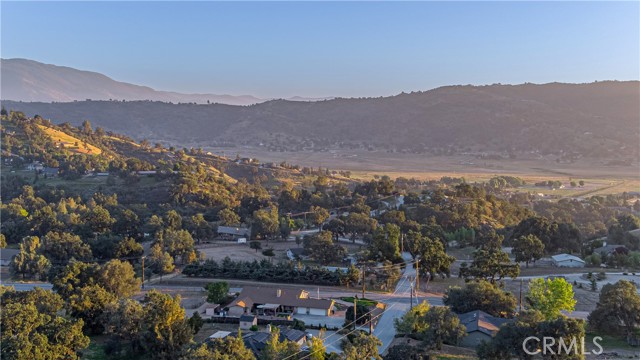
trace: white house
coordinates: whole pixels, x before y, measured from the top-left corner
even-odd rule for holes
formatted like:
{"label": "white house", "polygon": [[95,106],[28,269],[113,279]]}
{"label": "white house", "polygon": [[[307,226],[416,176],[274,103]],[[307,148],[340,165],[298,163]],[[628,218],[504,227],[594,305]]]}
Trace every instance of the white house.
{"label": "white house", "polygon": [[576,256],[564,253],[565,254],[560,254],[552,256],[552,261],[554,266],[559,267],[585,267],[585,261]]}

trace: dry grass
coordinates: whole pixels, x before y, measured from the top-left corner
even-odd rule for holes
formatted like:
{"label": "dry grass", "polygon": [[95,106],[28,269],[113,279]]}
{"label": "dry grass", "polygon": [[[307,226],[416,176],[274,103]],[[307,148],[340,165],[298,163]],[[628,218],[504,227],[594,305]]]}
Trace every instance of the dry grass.
{"label": "dry grass", "polygon": [[[82,140],[76,138],[64,132],[51,128],[41,125],[37,126],[46,133],[57,144],[62,143],[65,149],[75,153],[98,155],[102,153],[102,150],[90,144],[85,147]],[[79,144],[76,146],[75,144]]]}

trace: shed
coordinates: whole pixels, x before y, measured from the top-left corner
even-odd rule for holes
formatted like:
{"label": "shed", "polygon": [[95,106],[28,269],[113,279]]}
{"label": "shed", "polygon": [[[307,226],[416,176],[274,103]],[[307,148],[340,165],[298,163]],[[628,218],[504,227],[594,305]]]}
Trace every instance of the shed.
{"label": "shed", "polygon": [[243,330],[248,330],[252,328],[250,327],[257,326],[257,317],[258,316],[245,314],[240,316],[239,328]]}

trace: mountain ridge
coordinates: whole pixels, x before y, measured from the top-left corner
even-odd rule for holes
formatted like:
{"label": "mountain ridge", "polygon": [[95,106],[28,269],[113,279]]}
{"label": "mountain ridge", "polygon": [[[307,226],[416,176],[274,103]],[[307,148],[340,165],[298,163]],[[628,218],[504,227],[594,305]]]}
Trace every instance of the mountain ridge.
{"label": "mountain ridge", "polygon": [[88,99],[97,100],[145,100],[175,102],[191,102],[202,103],[213,102],[237,105],[249,105],[269,100],[246,95],[211,94],[195,93],[186,94],[177,92],[157,90],[150,87],[116,80],[97,72],[77,69],[70,67],[43,63],[28,59],[18,58],[14,59],[0,59],[0,65],[2,73],[2,95],[3,99],[22,101],[53,102],[68,102]]}
{"label": "mountain ridge", "polygon": [[553,154],[570,160],[581,157],[638,159],[640,81],[608,81],[585,84],[567,84],[563,83],[477,86],[465,85],[443,87],[423,92],[403,93],[392,97],[347,99],[343,98],[313,102],[273,100],[251,106],[178,104],[144,101],[127,102],[115,101],[81,101],[70,103],[33,103],[2,101],[5,108],[23,111],[32,116],[37,114],[55,121],[69,121],[77,126],[86,118],[96,125],[140,139],[169,142],[177,145],[230,147],[241,146],[263,147],[268,151],[323,151],[354,148],[441,155],[454,153]]}
{"label": "mountain ridge", "polygon": [[[176,101],[169,92],[158,92],[148,87],[118,82],[101,74],[59,66],[59,72],[49,84],[59,84],[59,88],[48,86],[43,91],[63,97],[68,88],[78,88],[84,100],[68,102],[20,102],[3,100],[2,104],[9,109],[23,111],[31,116],[39,115],[57,122],[68,121],[77,126],[87,118],[98,126],[136,138],[169,143],[179,146],[226,147],[244,146],[262,148],[267,151],[327,151],[331,149],[362,149],[437,155],[461,153],[482,154],[488,152],[503,156],[552,154],[564,160],[586,157],[639,159],[637,140],[640,136],[640,81],[606,81],[578,84],[561,83],[505,85],[454,85],[385,97],[316,99],[310,101],[299,98],[267,100],[250,104],[245,101],[240,104],[207,103],[202,97],[199,101]],[[17,64],[29,64],[28,70],[15,71],[2,59],[2,99],[12,98],[5,90],[22,72],[26,89],[35,93],[23,98],[37,98],[39,88],[33,85],[38,80],[46,82],[37,67],[53,67],[26,59]],[[86,91],[80,86],[84,75],[124,86],[123,91],[148,91],[152,94],[166,96],[155,99],[115,101],[111,93]],[[65,78],[64,71],[73,73]]]}

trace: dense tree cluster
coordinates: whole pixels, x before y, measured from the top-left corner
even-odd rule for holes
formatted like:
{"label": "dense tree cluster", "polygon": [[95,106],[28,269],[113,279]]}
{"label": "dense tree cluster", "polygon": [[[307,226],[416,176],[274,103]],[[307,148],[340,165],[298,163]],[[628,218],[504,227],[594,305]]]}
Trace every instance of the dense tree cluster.
{"label": "dense tree cluster", "polygon": [[2,319],[0,327],[0,333],[2,345],[0,354],[3,359],[16,360],[73,359],[80,359],[80,352],[89,345],[89,338],[82,333],[83,320],[71,318],[61,315],[64,303],[60,295],[37,288],[33,290],[17,292],[12,288],[0,287],[0,298],[2,305],[0,312]]}
{"label": "dense tree cluster", "polygon": [[341,278],[341,271],[332,272],[322,267],[299,267],[295,264],[291,263],[273,263],[265,259],[258,261],[249,262],[245,261],[233,261],[227,257],[220,263],[210,259],[198,264],[189,264],[183,269],[182,273],[188,276],[199,277],[222,278],[249,279],[254,280],[276,282],[299,283],[326,285],[336,285],[340,284]]}

